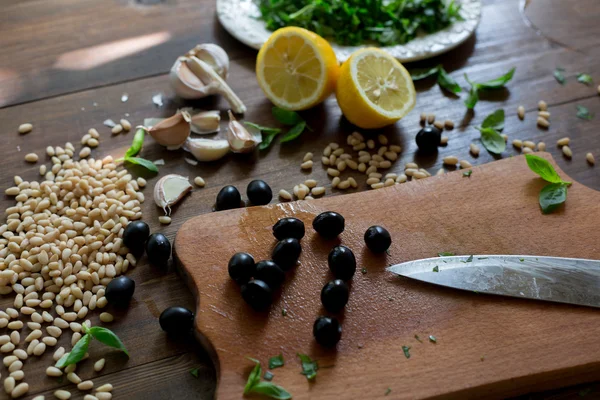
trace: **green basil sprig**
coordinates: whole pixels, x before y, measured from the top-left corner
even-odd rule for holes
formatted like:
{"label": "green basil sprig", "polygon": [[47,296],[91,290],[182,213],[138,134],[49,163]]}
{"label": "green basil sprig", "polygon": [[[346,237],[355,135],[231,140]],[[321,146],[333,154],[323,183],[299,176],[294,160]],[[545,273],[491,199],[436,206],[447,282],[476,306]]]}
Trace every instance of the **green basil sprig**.
{"label": "green basil sprig", "polygon": [[108,329],[101,327],[94,327],[88,328],[86,324],[82,324],[82,329],[84,333],[83,337],[78,341],[70,352],[65,354],[57,361],[56,366],[58,368],[62,368],[81,361],[87,352],[90,343],[93,338],[104,344],[118,349],[124,352],[129,358],[129,353],[117,335]]}
{"label": "green basil sprig", "polygon": [[254,393],[261,394],[265,396],[280,400],[287,400],[292,398],[291,394],[281,387],[268,381],[261,381],[262,370],[260,362],[258,360],[251,358],[247,358],[256,364],[250,373],[243,393],[248,394]]}
{"label": "green basil sprig", "polygon": [[411,77],[413,81],[421,80],[435,75],[437,76],[437,82],[440,87],[450,92],[455,94],[459,93],[463,90],[458,83],[446,72],[442,65],[437,66],[429,69],[419,69],[411,71]]}
{"label": "green basil sprig", "polygon": [[538,200],[542,211],[545,214],[551,213],[561,205],[566,202],[567,194],[567,189],[571,184],[571,182],[565,181],[560,177],[552,165],[545,159],[539,156],[531,154],[526,154],[525,156],[529,168],[543,179],[549,183],[540,192]]}
{"label": "green basil sprig", "polygon": [[474,108],[479,99],[479,91],[484,90],[490,90],[499,89],[505,86],[513,77],[516,68],[513,68],[505,74],[497,78],[484,82],[479,83],[470,81],[466,72],[464,75],[466,81],[471,85],[471,89],[468,97],[466,101],[465,100],[465,105],[470,109]]}
{"label": "green basil sprig", "polygon": [[496,154],[501,154],[506,148],[506,142],[499,132],[504,128],[505,114],[503,109],[500,109],[489,115],[485,118],[481,126],[475,128],[480,131],[481,135],[480,139],[484,147],[490,152]]}

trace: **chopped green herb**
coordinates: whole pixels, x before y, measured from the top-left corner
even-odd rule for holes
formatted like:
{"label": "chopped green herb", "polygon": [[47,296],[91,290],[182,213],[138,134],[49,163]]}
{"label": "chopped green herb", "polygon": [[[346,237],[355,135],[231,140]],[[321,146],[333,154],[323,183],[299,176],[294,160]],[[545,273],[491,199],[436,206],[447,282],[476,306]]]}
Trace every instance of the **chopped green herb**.
{"label": "chopped green herb", "polygon": [[417,341],[421,343],[423,343],[423,342],[417,334],[414,335],[414,336]]}
{"label": "chopped green herb", "polygon": [[472,174],[472,170],[468,169],[470,170],[465,171],[462,173],[463,177],[470,177]]}
{"label": "chopped green herb", "polygon": [[483,260],[488,259],[488,257],[478,257],[478,260]]}
{"label": "chopped green herb", "polygon": [[506,142],[499,132],[492,128],[480,128],[481,137],[481,141],[484,147],[491,153],[497,154],[501,154],[506,148]]}
{"label": "chopped green herb", "polygon": [[273,379],[274,375],[272,372],[268,371],[267,370],[264,374],[263,379],[267,381],[271,381]]}
{"label": "chopped green herb", "polygon": [[585,107],[581,105],[576,105],[577,111],[577,112],[576,116],[581,119],[589,120],[593,119],[594,115],[594,114],[589,112],[588,108]]}
{"label": "chopped green herb", "polygon": [[426,68],[411,70],[410,73],[412,80],[415,81],[421,80],[429,77],[435,75],[437,75],[441,66],[440,67],[439,65],[432,68]]}
{"label": "chopped green herb", "polygon": [[196,378],[198,378],[199,374],[199,368],[194,368],[190,370],[190,374]]}
{"label": "chopped green herb", "polygon": [[[281,387],[270,382],[260,381],[262,373],[262,369],[259,361],[248,357],[249,360],[255,362],[255,366],[249,375],[243,394],[257,393],[269,397],[280,400],[287,400],[292,398],[291,394]],[[267,375],[265,372],[265,379],[267,379]],[[271,378],[272,380],[272,373]]]}
{"label": "chopped green herb", "polygon": [[386,390],[385,395],[386,396],[390,394],[392,390],[392,389],[388,387]]}
{"label": "chopped green herb", "polygon": [[152,172],[158,173],[158,169],[156,165],[152,162],[148,160],[138,157],[134,157],[141,152],[143,145],[144,139],[146,132],[145,128],[137,129],[133,139],[132,144],[125,153],[124,157],[119,159],[115,160],[115,162],[120,162],[124,161],[133,164],[139,165],[147,169]]}
{"label": "chopped green herb", "polygon": [[453,256],[456,254],[452,252],[442,252],[438,253],[439,258],[440,257]]}
{"label": "chopped green herb", "polygon": [[564,73],[565,69],[561,68],[558,67],[554,70],[553,75],[558,82],[563,85],[565,84],[566,80]]}
{"label": "chopped green herb", "polygon": [[462,89],[458,83],[449,75],[447,73],[442,66],[439,66],[439,72],[437,82],[439,86],[448,91],[455,94],[460,93]]}
{"label": "chopped green herb", "polygon": [[530,154],[525,155],[528,166],[531,170],[537,174],[543,179],[548,182],[553,183],[562,183],[571,184],[569,182],[562,180],[554,168],[551,163],[544,158],[536,155]]}
{"label": "chopped green herb", "polygon": [[281,311],[282,316],[286,316],[287,315],[287,311],[284,307]]}
{"label": "chopped green herb", "polygon": [[541,190],[539,196],[539,203],[543,213],[548,214],[552,212],[562,205],[566,201],[567,195],[567,184],[563,183],[550,183]]}
{"label": "chopped green herb", "polygon": [[468,263],[473,261],[473,255],[469,256],[465,262]]}
{"label": "chopped green herb", "polygon": [[318,363],[315,359],[314,362],[309,356],[304,354],[299,353],[297,354],[301,361],[302,367],[302,375],[305,375],[308,380],[313,380],[316,376],[319,368]]}
{"label": "chopped green herb", "polygon": [[504,128],[505,117],[505,113],[503,109],[499,109],[492,113],[487,116],[482,123],[481,128],[491,128],[497,131],[502,131]]}
{"label": "chopped green herb", "polygon": [[280,355],[272,357],[269,360],[269,369],[275,369],[273,368],[283,367],[285,363],[284,364],[284,359],[282,354],[278,354]]}
{"label": "chopped green herb", "polygon": [[589,85],[590,85],[594,82],[593,81],[592,77],[588,74],[583,73],[579,73],[577,76],[577,81],[584,84]]}
{"label": "chopped green herb", "polygon": [[431,335],[429,335],[429,338],[430,342],[435,343],[437,343],[437,338],[435,336]]}
{"label": "chopped green herb", "polygon": [[436,265],[432,270],[434,272],[439,272],[439,266]]}
{"label": "chopped green herb", "polygon": [[409,351],[411,347],[407,346],[402,346],[402,349],[404,354],[407,359],[411,358],[409,357],[411,356]]}
{"label": "chopped green herb", "polygon": [[363,267],[361,270],[362,275],[363,274],[366,274],[367,273],[367,269]]}
{"label": "chopped green herb", "polygon": [[522,258],[519,259],[520,262],[524,262],[525,260]]}

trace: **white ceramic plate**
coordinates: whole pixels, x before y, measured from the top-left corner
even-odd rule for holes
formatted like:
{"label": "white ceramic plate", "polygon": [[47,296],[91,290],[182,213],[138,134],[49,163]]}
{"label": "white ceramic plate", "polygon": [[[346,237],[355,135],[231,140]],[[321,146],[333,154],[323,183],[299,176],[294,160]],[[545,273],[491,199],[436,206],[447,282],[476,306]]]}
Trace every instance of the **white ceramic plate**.
{"label": "white ceramic plate", "polygon": [[[416,61],[432,57],[452,49],[464,42],[475,31],[481,16],[481,0],[458,0],[462,6],[460,12],[464,20],[455,23],[445,29],[435,33],[418,37],[403,45],[388,46],[382,47],[388,52],[402,62]],[[217,14],[220,22],[229,33],[243,43],[258,50],[268,38],[272,32],[266,29],[265,25],[259,18],[260,12],[253,0],[217,0]],[[356,50],[367,45],[355,46],[343,46],[331,43],[339,61],[343,62]]]}

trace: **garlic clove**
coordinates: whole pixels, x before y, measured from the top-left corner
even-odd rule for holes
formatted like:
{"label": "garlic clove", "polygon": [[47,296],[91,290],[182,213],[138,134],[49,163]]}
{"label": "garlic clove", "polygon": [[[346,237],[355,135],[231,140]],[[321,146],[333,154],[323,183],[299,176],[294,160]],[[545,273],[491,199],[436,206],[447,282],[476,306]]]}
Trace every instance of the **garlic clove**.
{"label": "garlic clove", "polygon": [[169,150],[178,149],[183,145],[190,134],[190,117],[188,113],[184,111],[185,112],[177,112],[176,114],[157,123],[155,125],[148,129],[148,133],[160,144],[167,147]]}
{"label": "garlic clove", "polygon": [[186,54],[188,56],[194,56],[211,66],[216,73],[225,81],[227,78],[229,66],[229,58],[225,50],[221,47],[212,43],[206,43],[204,44],[200,44]]}
{"label": "garlic clove", "polygon": [[227,138],[229,145],[233,152],[238,153],[247,153],[253,151],[257,144],[255,138],[246,128],[246,127],[236,120],[230,109],[228,113],[230,121],[228,125]]}
{"label": "garlic clove", "polygon": [[216,110],[210,111],[202,111],[196,114],[191,116],[191,120],[190,120],[192,132],[199,134],[206,134],[218,132],[220,128],[220,112]]}
{"label": "garlic clove", "polygon": [[178,57],[178,58],[173,65],[170,71],[169,76],[170,83],[176,94],[183,99],[196,99],[205,97],[211,93],[206,93],[206,86],[196,75],[192,73],[183,61],[185,57]]}
{"label": "garlic clove", "polygon": [[157,206],[163,209],[166,216],[171,214],[170,206],[176,204],[186,194],[193,188],[187,177],[175,174],[170,174],[161,178],[154,186],[154,199]]}
{"label": "garlic clove", "polygon": [[208,139],[200,138],[196,139],[188,138],[183,148],[190,153],[199,161],[214,161],[223,157],[229,153],[230,149],[228,141],[221,139]]}

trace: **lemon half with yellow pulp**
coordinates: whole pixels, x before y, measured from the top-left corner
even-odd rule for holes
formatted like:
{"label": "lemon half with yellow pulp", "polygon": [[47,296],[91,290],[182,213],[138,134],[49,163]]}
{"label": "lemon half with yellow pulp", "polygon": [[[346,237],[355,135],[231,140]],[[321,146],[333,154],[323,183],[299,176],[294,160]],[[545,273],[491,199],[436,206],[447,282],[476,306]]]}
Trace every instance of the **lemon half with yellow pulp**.
{"label": "lemon half with yellow pulp", "polygon": [[413,82],[408,71],[393,57],[383,50],[376,48],[366,48],[357,51],[342,65],[339,79],[337,83],[336,96],[340,107],[345,117],[351,122],[359,127],[367,129],[380,128],[394,123],[403,117],[414,107],[416,100],[416,94]]}
{"label": "lemon half with yellow pulp", "polygon": [[286,27],[275,31],[260,49],[257,57],[256,74],[259,85],[265,94],[276,106],[290,110],[302,110],[310,108],[325,100],[335,89],[336,81],[339,75],[339,64],[333,50],[328,42],[320,36],[307,30],[296,27]]}

